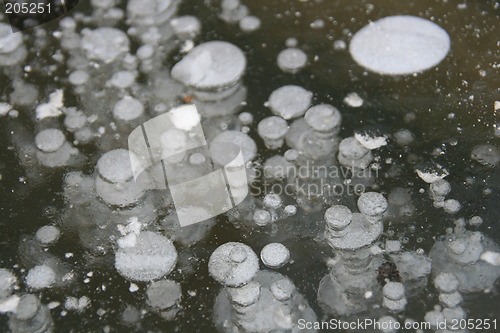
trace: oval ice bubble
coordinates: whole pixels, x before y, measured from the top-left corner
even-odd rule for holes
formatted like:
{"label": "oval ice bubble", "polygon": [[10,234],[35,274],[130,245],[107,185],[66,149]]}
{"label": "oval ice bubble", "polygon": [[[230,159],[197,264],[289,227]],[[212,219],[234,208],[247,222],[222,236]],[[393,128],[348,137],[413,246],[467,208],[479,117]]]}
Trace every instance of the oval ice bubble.
{"label": "oval ice bubble", "polygon": [[259,264],[257,256],[253,250],[248,246],[244,244],[235,242],[229,242],[220,246],[214,251],[210,257],[208,266],[210,275],[221,284],[231,287],[238,287],[246,284],[251,281],[256,274],[259,268]]}
{"label": "oval ice bubble", "polygon": [[256,303],[259,299],[261,292],[261,285],[257,282],[251,282],[243,286],[236,288],[228,288],[229,295],[232,302],[240,306],[246,307]]}
{"label": "oval ice bubble", "polygon": [[249,33],[255,31],[259,29],[261,25],[261,22],[259,18],[255,16],[246,16],[239,21],[239,26],[241,30],[247,33]]}
{"label": "oval ice bubble", "polygon": [[295,290],[295,286],[294,285],[288,278],[284,278],[273,283],[270,288],[273,295],[276,300],[281,301],[285,301],[289,299],[293,294]]}
{"label": "oval ice bubble", "polygon": [[271,193],[269,194],[268,194],[264,197],[263,202],[264,206],[265,206],[270,209],[275,209],[279,208],[282,204],[282,200],[280,196],[277,194]]}
{"label": "oval ice bubble", "polygon": [[259,135],[264,141],[267,148],[272,149],[276,149],[282,146],[284,142],[284,138],[288,130],[288,126],[287,122],[283,118],[276,116],[273,116],[262,119],[259,123],[257,129]]}
{"label": "oval ice bubble", "polygon": [[304,118],[308,125],[316,131],[324,133],[328,133],[337,130],[341,123],[342,117],[338,109],[331,105],[327,104],[320,104],[309,108],[305,114]]}
{"label": "oval ice bubble", "polygon": [[29,270],[28,274],[26,277],[26,284],[31,288],[37,290],[51,287],[56,281],[56,275],[52,268],[46,265],[39,265]]}
{"label": "oval ice bubble", "polygon": [[188,15],[180,16],[175,18],[170,21],[170,24],[174,30],[175,35],[179,38],[185,40],[194,38],[200,34],[201,28],[201,24],[199,20],[194,16]]}
{"label": "oval ice bubble", "polygon": [[85,53],[88,59],[100,61],[107,64],[111,63],[126,53],[130,51],[129,46],[129,40],[127,35],[120,30],[113,28],[104,27],[93,30],[86,29],[82,32],[83,36],[81,42],[81,46]]}
{"label": "oval ice bubble", "polygon": [[16,284],[17,280],[16,276],[13,273],[6,269],[2,268],[0,268],[0,299],[10,296],[12,293]]}
{"label": "oval ice bubble", "polygon": [[182,293],[180,285],[176,282],[171,280],[166,279],[153,282],[147,289],[146,293],[147,297],[147,301],[149,305],[155,308],[162,310],[168,309],[172,307],[178,303],[182,297]]}
{"label": "oval ice bubble", "polygon": [[253,215],[253,221],[259,226],[264,226],[268,225],[271,221],[271,215],[268,211],[259,209],[255,211]]}
{"label": "oval ice bubble", "polygon": [[111,183],[123,183],[129,181],[133,178],[133,174],[130,162],[129,151],[125,149],[116,149],[107,152],[100,157],[97,163],[96,167],[99,174],[103,179]]}
{"label": "oval ice bubble", "polygon": [[127,246],[119,248],[115,256],[115,266],[120,275],[128,279],[136,281],[149,281],[158,279],[170,273],[174,268],[177,261],[177,252],[173,244],[168,238],[156,233],[146,231],[140,233],[132,244],[127,244]]}
{"label": "oval ice bubble", "polygon": [[37,230],[36,234],[36,238],[40,243],[44,245],[48,245],[57,241],[60,235],[60,232],[58,228],[52,225],[48,225],[42,227]]}
{"label": "oval ice bubble", "polygon": [[129,122],[137,119],[144,114],[144,107],[142,103],[138,100],[130,96],[126,96],[115,104],[113,110],[113,115],[116,120],[124,122]]}
{"label": "oval ice bubble", "polygon": [[211,41],[199,45],[194,48],[179,62],[173,67],[171,73],[173,78],[187,86],[202,90],[209,90],[220,89],[234,85],[241,79],[246,67],[246,58],[242,51],[234,45],[227,42],[219,41]]}
{"label": "oval ice bubble", "polygon": [[387,210],[388,204],[387,200],[382,194],[375,192],[364,192],[359,198],[357,204],[360,212],[369,216],[375,216],[383,214]]}
{"label": "oval ice bubble", "polygon": [[54,152],[61,148],[66,141],[66,138],[62,131],[58,129],[45,129],[38,133],[35,138],[35,143],[38,149],[45,153],[49,153]]}
{"label": "oval ice bubble", "polygon": [[326,210],[324,215],[325,221],[329,227],[339,231],[344,229],[351,223],[352,219],[352,214],[351,210],[347,207],[342,205],[334,205]]}
{"label": "oval ice bubble", "polygon": [[306,66],[307,62],[307,55],[301,50],[297,48],[287,48],[279,53],[277,58],[277,62],[278,66],[283,72],[287,73],[291,73],[293,74],[298,72]]}
{"label": "oval ice bubble", "polygon": [[[240,149],[245,164],[246,163],[254,159],[257,153],[257,147],[253,139],[247,135],[238,131],[225,131],[215,137],[210,146],[210,151],[214,162],[222,166],[228,164],[236,158]],[[234,145],[230,146],[224,143],[233,143]]]}
{"label": "oval ice bubble", "polygon": [[349,159],[359,159],[363,157],[368,154],[370,150],[367,148],[361,145],[358,140],[357,140],[353,137],[349,137],[342,140],[339,145],[339,153],[343,155],[345,157]]}
{"label": "oval ice bubble", "polygon": [[273,113],[281,117],[286,120],[303,116],[306,111],[310,107],[313,95],[311,92],[299,86],[293,85],[286,85],[274,90],[271,94],[268,101],[269,107]]}
{"label": "oval ice bubble", "polygon": [[351,40],[349,47],[350,54],[357,63],[371,71],[381,74],[394,75],[403,75],[417,73],[433,67],[440,63],[446,56],[450,49],[450,38],[447,32],[435,23],[416,16],[398,15],[383,18],[367,25],[356,33]]}
{"label": "oval ice bubble", "polygon": [[270,268],[277,269],[282,267],[289,261],[290,257],[290,253],[288,249],[284,245],[280,243],[270,243],[265,246],[262,250],[260,255],[262,261],[266,266]]}
{"label": "oval ice bubble", "polygon": [[34,317],[38,311],[41,304],[39,299],[37,296],[30,294],[26,294],[21,296],[17,308],[16,315],[17,319],[24,320],[28,320]]}

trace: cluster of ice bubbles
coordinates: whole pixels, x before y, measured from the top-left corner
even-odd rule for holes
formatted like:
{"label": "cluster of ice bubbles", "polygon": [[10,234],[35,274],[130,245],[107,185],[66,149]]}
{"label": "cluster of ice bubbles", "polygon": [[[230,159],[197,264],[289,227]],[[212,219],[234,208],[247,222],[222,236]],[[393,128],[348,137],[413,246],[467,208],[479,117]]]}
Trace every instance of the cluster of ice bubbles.
{"label": "cluster of ice bubbles", "polygon": [[[291,264],[298,254],[280,242],[268,242],[257,255],[251,246],[237,242],[222,243],[208,259],[209,274],[223,286],[215,300],[212,316],[216,329],[226,332],[296,331],[299,318],[314,323],[319,317],[308,302],[318,302],[324,315],[345,318],[377,317],[382,321],[417,320],[403,315],[408,303],[426,288],[430,277],[436,288],[439,303],[424,316],[430,322],[467,316],[466,309],[461,307],[462,295],[491,289],[500,274],[500,249],[491,239],[475,229],[483,222],[480,216],[458,218],[446,234],[437,239],[431,250],[405,248],[401,241],[383,233],[388,221],[407,223],[414,212],[410,188],[392,188],[386,196],[376,191],[379,187],[373,172],[380,167],[379,149],[390,144],[410,146],[416,136],[405,128],[392,134],[360,127],[350,137],[339,137],[343,114],[331,104],[313,104],[315,93],[292,83],[271,91],[267,102],[268,116],[256,123],[253,112],[245,110],[247,90],[242,81],[248,62],[243,50],[225,41],[210,41],[194,46],[202,25],[195,16],[176,16],[178,1],[156,0],[148,7],[139,0],[129,0],[124,11],[116,1],[92,1],[93,12],[88,17],[79,13],[61,19],[59,29],[50,35],[42,27],[34,30],[38,50],[29,48],[21,33],[12,34],[9,26],[0,22],[0,61],[4,75],[12,81],[13,90],[7,101],[0,103],[0,115],[7,116],[12,142],[30,188],[42,187],[52,176],[62,174],[65,205],[56,220],[19,239],[19,262],[15,268],[0,268],[0,312],[9,316],[9,328],[16,332],[44,332],[54,330],[52,315],[90,311],[92,296],[71,294],[61,302],[41,303],[40,292],[49,289],[71,290],[83,272],[68,260],[74,254],[68,251],[63,258],[50,250],[61,238],[79,235],[74,251],[86,252],[86,266],[101,268],[111,261],[122,278],[130,281],[130,292],[143,292],[148,311],[158,313],[164,321],[174,320],[181,310],[188,286],[168,278],[173,270],[189,272],[190,246],[208,237],[215,219],[180,228],[172,199],[156,180],[163,177],[164,165],[157,163],[135,180],[127,146],[128,134],[144,122],[186,102],[196,104],[209,145],[215,142],[233,142],[241,147],[250,186],[256,182],[291,188],[291,193],[263,193],[259,196],[251,195],[225,215],[243,234],[257,229],[272,238],[280,228],[291,230],[302,227],[310,218],[319,228],[310,227],[309,234],[334,250],[328,263],[329,271],[317,288],[317,300],[307,299],[281,268]],[[348,49],[359,64],[379,74],[406,74],[422,71],[439,63],[449,51],[449,36],[434,23],[416,17],[396,16],[370,24],[354,36]],[[428,194],[434,206],[453,216],[460,213],[461,203],[448,197],[452,189],[448,170],[434,162],[414,170],[429,187]],[[175,162],[185,173],[199,174],[210,160],[218,167],[228,158],[224,149],[190,151]],[[259,29],[260,23],[239,0],[223,0],[220,17],[248,33]],[[287,48],[278,55],[277,66],[286,73],[295,73],[307,65],[307,54],[298,48],[296,38],[286,40]],[[500,156],[496,146],[482,144],[473,150],[470,157],[487,168],[497,168]],[[35,86],[23,78],[34,70],[52,74],[64,69],[69,77],[57,77],[58,86]],[[341,197],[331,192],[313,192],[325,186],[352,186],[358,184],[373,190]],[[56,40],[60,48],[53,56],[54,64],[40,65],[34,56]],[[138,324],[142,314],[132,305],[121,314],[125,323]],[[353,92],[343,100],[351,108],[362,106],[364,100]],[[177,51],[187,54],[173,66],[165,66],[164,58]],[[81,104],[67,107],[64,94],[75,95]],[[264,151],[275,155],[253,164]],[[380,48],[380,40],[390,39],[389,47]],[[83,273],[86,282],[92,279],[93,271]],[[324,22],[314,22],[311,27],[320,30]],[[183,151],[183,140],[173,142]],[[302,236],[291,231],[288,239]],[[114,27],[127,24],[126,32]],[[100,317],[107,311],[101,308],[96,312]],[[328,173],[334,168],[348,172]],[[266,148],[256,148],[260,139]],[[139,46],[134,54],[131,44]],[[343,49],[339,42],[334,49]]]}

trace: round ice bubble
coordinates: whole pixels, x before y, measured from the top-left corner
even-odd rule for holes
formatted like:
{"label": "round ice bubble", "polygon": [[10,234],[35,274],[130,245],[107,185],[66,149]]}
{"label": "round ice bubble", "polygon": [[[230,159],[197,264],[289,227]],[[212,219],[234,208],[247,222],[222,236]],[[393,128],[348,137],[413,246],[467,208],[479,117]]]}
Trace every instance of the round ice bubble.
{"label": "round ice bubble", "polygon": [[289,279],[285,278],[284,278],[273,283],[270,288],[272,293],[276,300],[281,301],[285,301],[289,299],[292,295],[295,290],[295,286],[294,285]]}
{"label": "round ice bubble", "polygon": [[272,193],[268,194],[264,197],[263,202],[264,206],[271,209],[276,209],[280,207],[282,203],[282,199],[281,198],[278,194],[277,194]]}
{"label": "round ice bubble", "polygon": [[455,292],[458,289],[459,283],[458,279],[456,277],[453,273],[443,272],[436,276],[434,280],[434,284],[436,287],[440,292],[449,293]]}
{"label": "round ice bubble", "polygon": [[383,290],[384,297],[388,298],[391,300],[399,300],[403,298],[405,293],[404,287],[402,283],[396,282],[389,282],[384,285]]}
{"label": "round ice bubble", "polygon": [[288,205],[284,207],[284,213],[288,216],[294,216],[297,212],[297,207],[293,205]]}
{"label": "round ice bubble", "polygon": [[291,38],[286,39],[285,44],[288,48],[293,48],[297,46],[298,44],[298,40],[296,38],[290,37]]}
{"label": "round ice bubble", "polygon": [[0,268],[0,299],[9,296],[12,292],[17,281],[17,279],[14,274],[12,274],[9,270],[2,268]]}
{"label": "round ice bubble", "polygon": [[446,196],[451,190],[451,184],[447,181],[443,179],[442,179],[435,182],[430,185],[430,189],[432,193],[438,196]]}
{"label": "round ice bubble", "polygon": [[306,66],[307,62],[307,56],[304,51],[297,48],[287,48],[279,53],[277,59],[277,63],[279,68],[283,71],[287,73],[296,73]]}
{"label": "round ice bubble", "polygon": [[26,294],[21,296],[17,307],[16,313],[16,317],[21,320],[28,320],[34,317],[38,311],[41,304],[39,299],[37,296],[30,294]]}
{"label": "round ice bubble", "polygon": [[375,192],[364,192],[359,198],[357,204],[360,212],[369,216],[375,216],[383,214],[387,210],[388,204],[387,200],[382,194]]}
{"label": "round ice bubble", "polygon": [[38,133],[35,138],[35,143],[38,149],[39,149],[43,152],[48,153],[57,151],[66,142],[66,138],[63,132],[58,129],[45,129]]}
{"label": "round ice bubble", "polygon": [[173,269],[177,261],[177,252],[173,244],[168,238],[156,233],[145,231],[136,236],[135,242],[119,249],[116,253],[115,260],[115,267],[121,275],[128,279],[138,281],[151,281],[162,277],[170,273]]}
{"label": "round ice bubble", "polygon": [[144,114],[144,107],[142,103],[138,100],[130,96],[126,96],[115,104],[113,110],[113,114],[114,118],[120,121],[124,122],[128,122],[134,120],[138,118]]}
{"label": "round ice bubble", "polygon": [[321,104],[309,108],[305,114],[304,118],[308,125],[312,127],[315,130],[321,132],[330,132],[334,130],[339,127],[342,119],[341,115],[338,109],[328,104]]}
{"label": "round ice bubble", "polygon": [[77,85],[82,85],[88,81],[89,77],[88,73],[86,71],[82,70],[77,70],[73,72],[72,72],[69,77],[69,81],[72,85],[79,86]]}
{"label": "round ice bubble", "polygon": [[324,217],[326,222],[328,226],[333,228],[336,230],[342,230],[346,228],[350,224],[352,220],[352,214],[351,210],[347,207],[342,205],[334,205],[326,210]]}
{"label": "round ice bubble", "polygon": [[243,286],[235,288],[228,288],[229,295],[231,299],[231,301],[239,305],[244,307],[249,306],[256,303],[260,297],[261,291],[261,285],[257,282],[251,282]]}
{"label": "round ice bubble", "polygon": [[[220,165],[225,165],[231,162],[237,155],[239,153],[238,148],[240,149],[245,163],[254,159],[257,152],[257,147],[253,139],[252,139],[246,134],[236,131],[225,131],[215,137],[210,146],[210,152],[211,152],[213,161]],[[230,146],[223,143],[233,143],[235,146]]]}
{"label": "round ice bubble", "polygon": [[290,253],[288,249],[284,245],[280,243],[270,243],[265,246],[262,250],[260,255],[262,261],[267,267],[275,269],[279,268],[285,265],[289,261],[290,257]]}
{"label": "round ice bubble", "polygon": [[255,211],[253,215],[253,221],[259,226],[264,226],[268,225],[271,221],[271,216],[269,212],[265,210],[259,209]]}
{"label": "round ice bubble", "polygon": [[261,25],[261,22],[259,18],[255,16],[246,16],[240,20],[239,25],[240,29],[245,32],[249,33],[255,31],[259,29]]}
{"label": "round ice bubble", "polygon": [[37,230],[36,234],[36,238],[40,243],[44,245],[48,245],[55,242],[59,237],[60,236],[60,232],[58,228],[52,225],[48,225],[42,227]]}
{"label": "round ice bubble", "polygon": [[129,151],[125,149],[116,149],[107,152],[101,156],[97,163],[97,170],[100,176],[105,180],[111,183],[123,183],[128,181],[132,179],[133,174],[130,162]]}
{"label": "round ice bubble", "polygon": [[257,130],[259,135],[265,140],[278,140],[284,138],[288,130],[288,126],[287,122],[283,118],[276,116],[272,116],[263,119],[259,122]]}
{"label": "round ice bubble", "polygon": [[196,37],[200,33],[201,29],[201,24],[197,17],[186,15],[184,16],[180,16],[172,19],[170,23],[174,30],[176,36],[181,39],[192,39]]}
{"label": "round ice bubble", "polygon": [[246,58],[242,51],[234,45],[227,42],[219,41],[211,41],[199,45],[194,48],[179,62],[173,67],[171,73],[173,78],[188,86],[202,90],[212,90],[232,86],[240,80],[246,68]]}
{"label": "round ice bubble", "polygon": [[[234,287],[239,287],[251,281],[256,274],[259,268],[259,264],[257,256],[253,250],[245,244],[233,242],[229,242],[220,246],[214,251],[210,257],[208,266],[210,275],[216,280],[225,286]],[[245,254],[244,258],[242,261],[241,251]]]}
{"label": "round ice bubble", "polygon": [[23,38],[21,33],[14,33],[10,25],[4,23],[0,23],[0,53],[5,54],[11,53],[17,49],[23,42]]}
{"label": "round ice bubble", "polygon": [[356,160],[361,158],[368,154],[369,150],[360,144],[358,140],[357,140],[353,137],[349,137],[342,140],[339,145],[339,152],[345,157],[349,159],[354,159]]}
{"label": "round ice bubble", "polygon": [[52,268],[46,265],[39,265],[29,270],[28,274],[26,277],[26,284],[31,288],[36,290],[39,289],[48,288],[54,284],[56,280],[56,275]]}
{"label": "round ice bubble", "polygon": [[243,112],[238,115],[238,119],[242,125],[251,125],[253,121],[253,115],[249,112]]}
{"label": "round ice bubble", "polygon": [[369,24],[357,32],[353,37],[349,46],[350,54],[358,64],[376,73],[392,75],[402,75],[420,72],[435,66],[445,58],[450,49],[450,38],[446,31],[434,23],[420,17],[400,15],[383,18]]}
{"label": "round ice bubble", "polygon": [[146,292],[148,304],[153,307],[158,309],[163,310],[170,308],[178,303],[181,299],[182,293],[180,285],[176,282],[168,279],[163,280],[155,281],[148,287]]}
{"label": "round ice bubble", "polygon": [[[111,63],[129,51],[129,40],[127,35],[120,30],[108,27],[103,27],[93,30],[89,30],[87,29],[82,32],[83,36],[81,42],[81,47],[85,52],[88,59],[93,60],[101,61],[105,63]],[[148,5],[143,7],[149,7]]]}
{"label": "round ice bubble", "polygon": [[287,120],[290,119],[299,117],[303,115],[309,107],[311,103],[313,95],[311,92],[299,86],[293,85],[287,85],[277,89],[271,93],[268,103],[269,103],[269,107],[273,113]]}
{"label": "round ice bubble", "polygon": [[500,160],[500,153],[498,149],[494,146],[489,144],[486,144],[475,147],[471,153],[471,158],[486,166],[495,166],[499,164]]}

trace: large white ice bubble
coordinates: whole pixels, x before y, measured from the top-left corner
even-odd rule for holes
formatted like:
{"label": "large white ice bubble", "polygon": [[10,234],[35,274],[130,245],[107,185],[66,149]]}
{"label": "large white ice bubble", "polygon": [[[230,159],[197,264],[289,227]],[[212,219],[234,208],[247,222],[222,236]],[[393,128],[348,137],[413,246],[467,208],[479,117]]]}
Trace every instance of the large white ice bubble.
{"label": "large white ice bubble", "polygon": [[386,17],[371,23],[364,27],[355,34],[350,43],[349,48],[350,54],[357,63],[366,68],[379,74],[398,75],[417,73],[435,66],[445,58],[450,49],[450,38],[447,32],[435,23],[419,17],[402,15]]}

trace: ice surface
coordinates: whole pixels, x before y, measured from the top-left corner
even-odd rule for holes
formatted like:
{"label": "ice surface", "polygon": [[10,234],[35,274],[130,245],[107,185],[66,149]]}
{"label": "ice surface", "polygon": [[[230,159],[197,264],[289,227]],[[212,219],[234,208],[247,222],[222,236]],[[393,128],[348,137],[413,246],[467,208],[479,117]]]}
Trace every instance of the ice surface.
{"label": "ice surface", "polygon": [[38,133],[35,138],[35,143],[38,149],[44,152],[48,153],[57,151],[66,142],[66,138],[62,131],[58,129],[45,129]]}

